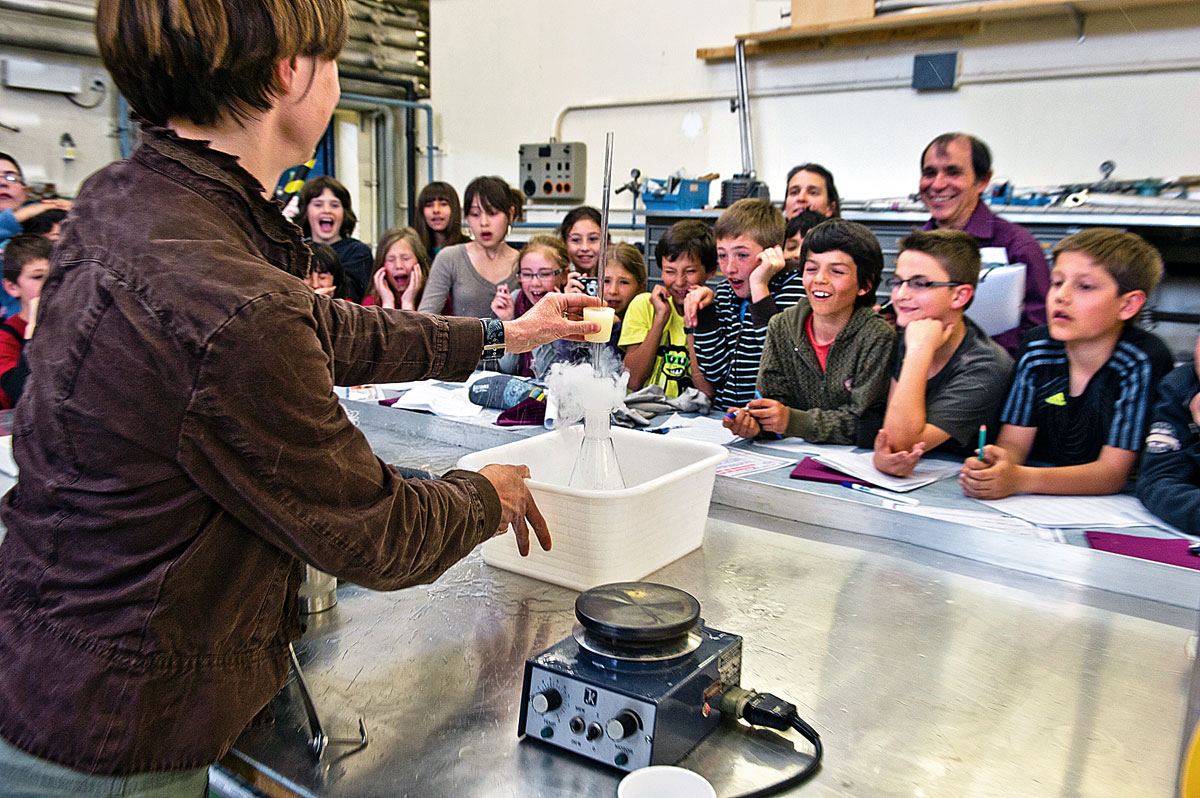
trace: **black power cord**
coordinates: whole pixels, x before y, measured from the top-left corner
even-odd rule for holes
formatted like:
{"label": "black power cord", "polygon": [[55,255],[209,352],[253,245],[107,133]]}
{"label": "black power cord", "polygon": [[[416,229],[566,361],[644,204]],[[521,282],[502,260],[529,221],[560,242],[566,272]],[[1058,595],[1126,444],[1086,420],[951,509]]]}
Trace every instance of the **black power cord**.
{"label": "black power cord", "polygon": [[796,706],[772,694],[756,692],[733,686],[722,695],[721,704],[722,716],[742,719],[754,726],[767,727],[783,731],[794,729],[813,745],[814,757],[805,768],[789,777],[768,786],[740,795],[735,798],[763,798],[777,794],[808,781],[819,770],[823,754],[823,748],[818,732],[799,716]]}

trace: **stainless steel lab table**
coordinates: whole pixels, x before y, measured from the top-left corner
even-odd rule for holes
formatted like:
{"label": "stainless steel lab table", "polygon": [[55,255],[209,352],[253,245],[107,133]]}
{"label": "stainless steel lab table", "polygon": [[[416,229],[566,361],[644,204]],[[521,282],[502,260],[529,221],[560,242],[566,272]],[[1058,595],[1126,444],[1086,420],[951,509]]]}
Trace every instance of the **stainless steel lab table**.
{"label": "stainless steel lab table", "polygon": [[[652,576],[697,595],[707,624],[745,637],[744,685],[786,696],[820,732],[827,749],[824,767],[813,782],[794,793],[809,796],[1168,796],[1172,790],[1183,726],[1190,663],[1185,649],[1196,615],[1188,609],[978,562],[919,545],[714,505],[704,547]],[[516,736],[523,660],[571,632],[575,592],[486,566],[477,551],[433,584],[386,595],[344,585],[337,608],[317,617],[298,649],[324,721],[336,736],[351,736],[358,716],[363,716],[372,741],[364,751],[342,758],[335,747],[316,765],[304,748],[304,716],[293,684],[273,702],[277,723],[242,735],[231,757],[261,780],[303,796],[612,796],[620,774]],[[734,727],[708,738],[682,763],[710,777],[722,797],[762,786],[804,764],[807,746],[799,737],[749,733]],[[407,447],[442,420],[405,413],[385,417],[365,407],[359,422],[386,458],[404,463],[406,450],[434,471],[448,466],[456,443],[440,433],[435,453]],[[467,431],[463,445],[483,438]]]}

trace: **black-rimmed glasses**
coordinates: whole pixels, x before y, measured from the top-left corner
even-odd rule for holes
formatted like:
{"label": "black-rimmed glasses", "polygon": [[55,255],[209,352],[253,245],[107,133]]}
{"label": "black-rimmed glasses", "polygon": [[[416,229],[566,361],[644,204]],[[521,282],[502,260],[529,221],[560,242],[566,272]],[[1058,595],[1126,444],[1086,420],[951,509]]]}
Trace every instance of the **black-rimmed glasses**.
{"label": "black-rimmed glasses", "polygon": [[911,290],[917,292],[924,291],[936,287],[953,287],[968,284],[960,281],[936,281],[921,277],[917,277],[902,279],[895,277],[891,277],[885,282],[890,291],[894,291],[902,287],[903,285],[908,284]]}

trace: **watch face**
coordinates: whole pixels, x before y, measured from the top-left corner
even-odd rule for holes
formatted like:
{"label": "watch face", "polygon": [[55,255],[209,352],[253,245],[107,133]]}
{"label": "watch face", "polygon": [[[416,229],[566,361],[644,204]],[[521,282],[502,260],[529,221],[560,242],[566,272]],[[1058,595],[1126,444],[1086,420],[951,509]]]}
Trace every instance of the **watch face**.
{"label": "watch face", "polygon": [[484,347],[485,351],[491,351],[503,349],[504,343],[504,329],[503,322],[495,319],[483,319],[484,335]]}

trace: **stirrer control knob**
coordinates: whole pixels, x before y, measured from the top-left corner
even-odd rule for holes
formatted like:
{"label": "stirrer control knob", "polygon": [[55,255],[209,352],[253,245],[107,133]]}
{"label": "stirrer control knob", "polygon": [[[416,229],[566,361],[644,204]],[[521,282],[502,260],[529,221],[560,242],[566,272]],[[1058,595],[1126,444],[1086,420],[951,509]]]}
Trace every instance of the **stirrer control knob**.
{"label": "stirrer control knob", "polygon": [[631,710],[626,709],[619,712],[616,716],[609,720],[606,726],[606,732],[612,740],[619,741],[633,734],[638,730],[640,723],[638,716]]}
{"label": "stirrer control knob", "polygon": [[561,706],[562,702],[562,697],[558,690],[549,688],[536,694],[532,700],[532,707],[537,713],[542,714],[553,711]]}

